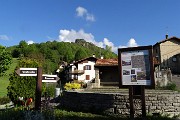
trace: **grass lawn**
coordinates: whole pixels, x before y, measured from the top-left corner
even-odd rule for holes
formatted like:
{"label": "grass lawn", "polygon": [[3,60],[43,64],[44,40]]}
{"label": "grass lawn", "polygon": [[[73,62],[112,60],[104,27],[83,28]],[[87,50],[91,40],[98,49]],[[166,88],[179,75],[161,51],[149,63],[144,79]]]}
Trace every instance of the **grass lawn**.
{"label": "grass lawn", "polygon": [[18,62],[19,61],[15,58],[12,59],[12,64],[10,66],[9,70],[7,70],[5,75],[1,77],[0,78],[0,97],[6,96],[7,94],[7,87],[9,84],[9,74],[13,73],[13,72],[15,69],[17,65]]}

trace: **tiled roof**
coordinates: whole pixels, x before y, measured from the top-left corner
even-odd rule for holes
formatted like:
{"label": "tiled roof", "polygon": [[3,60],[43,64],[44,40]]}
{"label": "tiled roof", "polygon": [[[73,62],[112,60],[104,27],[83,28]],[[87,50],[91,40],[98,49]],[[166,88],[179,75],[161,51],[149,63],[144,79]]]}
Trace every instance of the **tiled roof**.
{"label": "tiled roof", "polygon": [[98,59],[94,57],[87,57],[89,58],[85,58],[74,62],[74,64],[77,64],[82,62],[86,60],[92,61],[96,61]]}
{"label": "tiled roof", "polygon": [[114,59],[98,59],[96,62],[95,66],[118,66],[118,59],[116,58]]}
{"label": "tiled roof", "polygon": [[158,42],[153,46],[155,46],[159,44],[163,43],[172,39],[175,39],[180,40],[180,38],[174,37],[174,36],[167,39],[163,40],[162,40]]}

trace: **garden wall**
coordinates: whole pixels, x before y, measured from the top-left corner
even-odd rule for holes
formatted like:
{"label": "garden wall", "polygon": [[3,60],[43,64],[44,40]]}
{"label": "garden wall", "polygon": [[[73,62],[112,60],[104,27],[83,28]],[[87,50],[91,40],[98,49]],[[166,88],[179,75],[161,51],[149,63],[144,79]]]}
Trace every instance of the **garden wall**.
{"label": "garden wall", "polygon": [[[129,97],[128,93],[97,93],[83,92],[69,91],[68,93],[66,90],[63,94],[62,105],[63,107],[71,110],[98,113],[103,113],[117,115],[122,115],[129,116]],[[146,91],[145,100],[146,98],[146,108],[147,114],[156,113],[164,114],[168,114],[172,116],[180,114],[180,93],[171,91],[167,91],[161,90],[163,91],[157,90],[148,90],[150,91]]]}

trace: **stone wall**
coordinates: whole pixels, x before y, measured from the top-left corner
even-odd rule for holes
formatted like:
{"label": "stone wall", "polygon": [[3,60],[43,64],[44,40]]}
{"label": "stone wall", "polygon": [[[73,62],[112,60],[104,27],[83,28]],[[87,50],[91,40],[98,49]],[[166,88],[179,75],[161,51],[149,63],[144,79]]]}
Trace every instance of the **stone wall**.
{"label": "stone wall", "polygon": [[[70,91],[69,92],[65,91],[63,95],[62,104],[63,107],[71,110],[88,112],[97,113],[102,113],[118,115],[123,115],[128,116],[129,114],[129,95],[126,93],[94,93]],[[180,114],[180,95],[178,92],[166,91],[159,91],[154,90],[150,91],[146,91],[145,100],[146,98],[146,108],[147,114],[155,113],[166,114],[170,114],[171,116],[178,115]]]}

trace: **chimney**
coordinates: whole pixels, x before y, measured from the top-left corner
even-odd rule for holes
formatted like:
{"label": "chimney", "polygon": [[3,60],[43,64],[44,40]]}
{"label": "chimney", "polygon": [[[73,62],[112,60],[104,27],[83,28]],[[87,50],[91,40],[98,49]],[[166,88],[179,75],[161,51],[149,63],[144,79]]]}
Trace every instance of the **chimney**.
{"label": "chimney", "polygon": [[166,37],[167,40],[168,38],[168,34],[167,33],[165,37]]}
{"label": "chimney", "polygon": [[93,54],[93,57],[95,57],[95,54]]}
{"label": "chimney", "polygon": [[101,59],[103,59],[103,56],[101,56]]}

